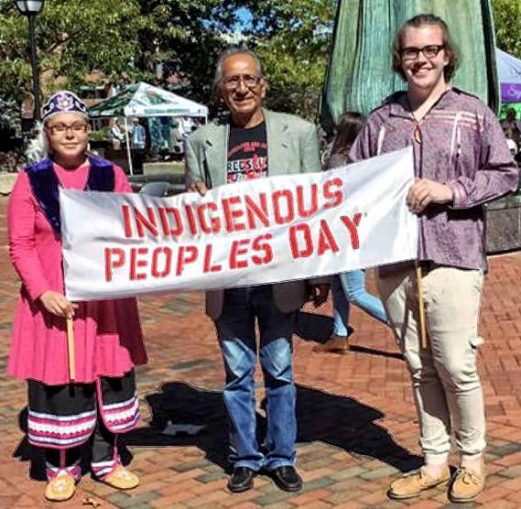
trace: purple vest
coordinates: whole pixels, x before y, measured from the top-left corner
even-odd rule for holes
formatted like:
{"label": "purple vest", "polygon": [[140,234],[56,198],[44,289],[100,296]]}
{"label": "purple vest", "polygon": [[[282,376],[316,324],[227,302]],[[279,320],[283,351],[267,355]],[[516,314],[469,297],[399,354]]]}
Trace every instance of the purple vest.
{"label": "purple vest", "polygon": [[[47,219],[58,236],[61,236],[61,224],[59,204],[59,189],[60,185],[53,167],[53,161],[48,158],[28,166],[24,170],[28,175],[33,194]],[[106,160],[89,155],[88,159],[90,164],[89,174],[84,191],[96,191],[113,192],[115,180],[113,164]]]}

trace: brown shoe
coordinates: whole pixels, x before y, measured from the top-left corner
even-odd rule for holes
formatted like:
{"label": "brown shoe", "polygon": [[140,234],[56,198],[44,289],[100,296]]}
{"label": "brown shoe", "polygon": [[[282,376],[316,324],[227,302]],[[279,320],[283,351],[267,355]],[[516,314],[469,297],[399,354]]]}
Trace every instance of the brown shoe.
{"label": "brown shoe", "polygon": [[63,473],[48,481],[44,495],[47,500],[57,502],[69,500],[74,495],[76,488],[76,483],[74,477],[68,473]]}
{"label": "brown shoe", "polygon": [[449,490],[449,499],[455,503],[463,503],[475,501],[483,490],[485,486],[486,474],[484,469],[480,472],[470,470],[464,467],[460,467],[456,473]]}
{"label": "brown shoe", "polygon": [[347,353],[350,349],[348,340],[346,336],[339,336],[333,333],[330,338],[325,343],[321,344],[314,345],[312,352],[323,353],[327,352],[332,353]]}
{"label": "brown shoe", "polygon": [[434,478],[427,473],[423,468],[408,474],[397,480],[392,483],[388,491],[389,498],[401,500],[415,497],[421,494],[423,491],[431,489],[442,484],[447,483],[450,477],[450,471],[448,465],[443,471],[440,477]]}
{"label": "brown shoe", "polygon": [[114,488],[121,490],[125,490],[132,489],[138,486],[140,483],[138,476],[134,474],[121,465],[118,465],[112,472],[102,479],[102,482]]}

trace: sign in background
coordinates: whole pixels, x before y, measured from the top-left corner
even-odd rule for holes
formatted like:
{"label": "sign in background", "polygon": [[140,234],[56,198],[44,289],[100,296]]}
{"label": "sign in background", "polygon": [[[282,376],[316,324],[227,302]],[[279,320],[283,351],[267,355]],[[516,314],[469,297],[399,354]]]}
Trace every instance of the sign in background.
{"label": "sign in background", "polygon": [[166,199],[141,195],[60,190],[60,199],[66,296],[76,301],[128,296],[164,291],[180,291],[237,287],[324,276],[350,270],[376,266],[417,258],[417,218],[407,210],[405,197],[414,179],[412,148],[402,150],[322,173],[286,175],[223,186],[210,191],[203,197],[191,192]]}

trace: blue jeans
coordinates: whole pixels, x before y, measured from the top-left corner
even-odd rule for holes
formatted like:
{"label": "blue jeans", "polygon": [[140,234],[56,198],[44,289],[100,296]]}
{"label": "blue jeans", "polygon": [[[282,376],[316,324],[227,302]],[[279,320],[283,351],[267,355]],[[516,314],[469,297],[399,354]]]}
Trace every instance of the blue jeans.
{"label": "blue jeans", "polygon": [[336,275],[331,278],[331,289],[333,304],[333,317],[334,321],[333,326],[333,333],[339,336],[348,337],[350,334],[349,322],[350,308],[350,304],[347,298],[341,283],[340,277]]}
{"label": "blue jeans", "polygon": [[[223,358],[226,375],[224,398],[230,422],[230,461],[235,467],[244,466],[257,471],[262,468],[271,469],[286,465],[293,465],[295,461],[296,421],[295,409],[296,397],[292,366],[292,336],[295,325],[296,313],[282,313],[273,305],[271,285],[226,290],[222,314],[215,322]],[[255,335],[255,319],[257,319],[260,334],[259,355],[266,391],[266,404],[267,429],[263,447],[259,446],[256,436],[256,412],[254,375],[257,357],[257,347]]]}
{"label": "blue jeans", "polygon": [[[365,272],[362,270],[355,270],[339,274],[334,278],[332,288],[333,297],[335,322],[334,329],[337,334],[343,336],[347,336],[347,333],[340,333],[346,328],[342,329],[343,323],[347,325],[349,316],[349,303],[354,304],[374,318],[387,325],[389,324],[382,302],[379,298],[367,292],[365,285]],[[344,295],[343,300],[339,294],[335,297],[335,293],[341,294],[337,287],[335,291],[335,284],[339,279]],[[342,317],[347,317],[343,320],[342,321]],[[337,327],[337,320],[339,324]]]}

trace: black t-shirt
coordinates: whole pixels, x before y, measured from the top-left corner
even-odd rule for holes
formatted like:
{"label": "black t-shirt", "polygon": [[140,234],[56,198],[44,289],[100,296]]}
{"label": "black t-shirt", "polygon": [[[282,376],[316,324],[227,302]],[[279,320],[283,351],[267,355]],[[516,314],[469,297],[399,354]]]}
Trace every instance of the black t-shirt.
{"label": "black t-shirt", "polygon": [[268,175],[267,152],[267,139],[265,122],[264,122],[252,128],[245,128],[230,126],[230,130],[227,159],[227,183],[231,183],[263,177]]}

